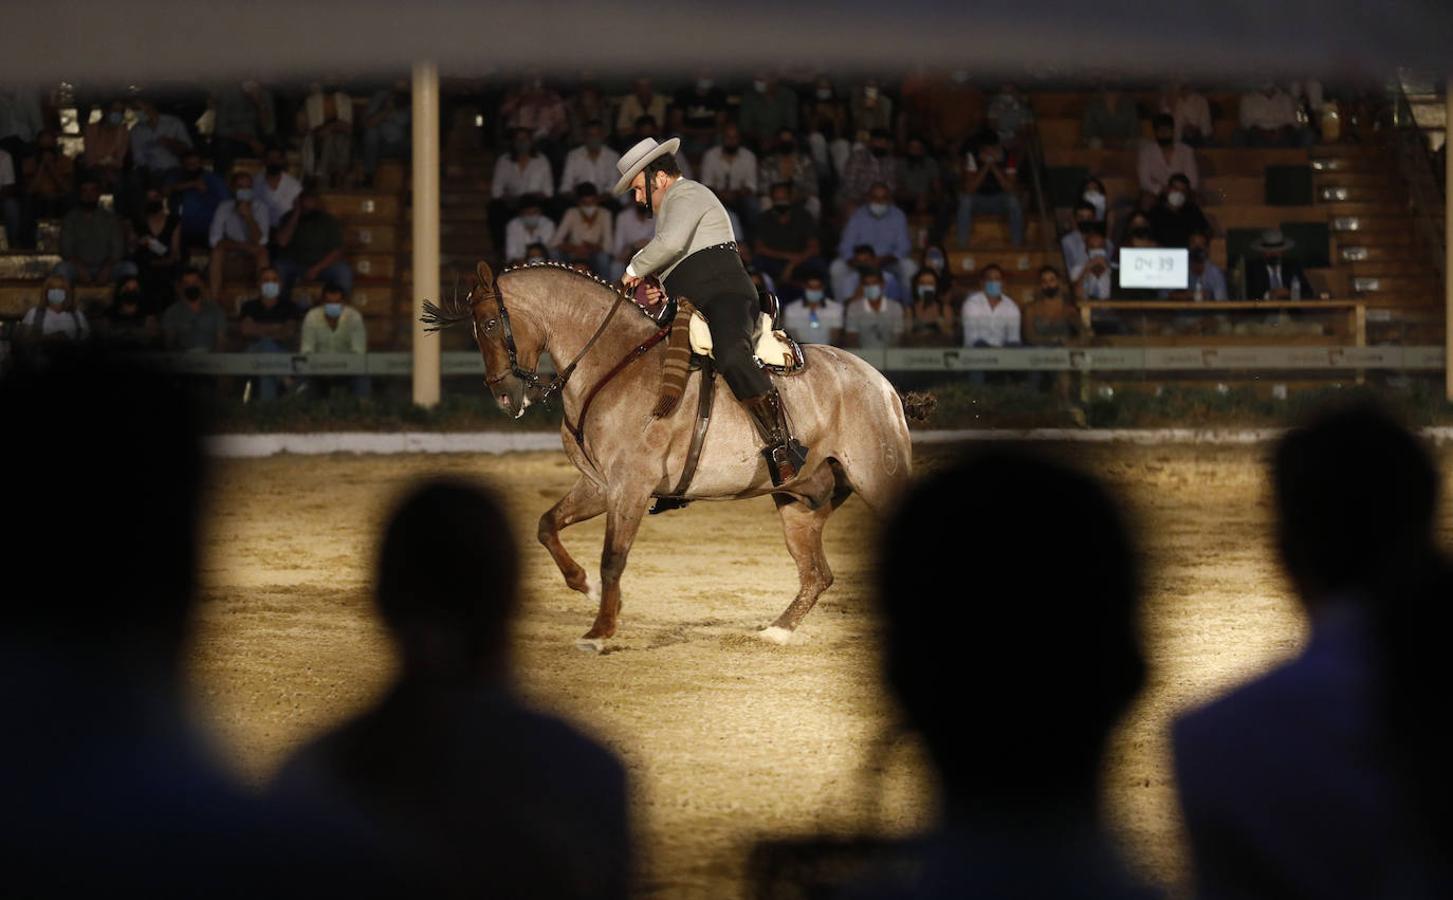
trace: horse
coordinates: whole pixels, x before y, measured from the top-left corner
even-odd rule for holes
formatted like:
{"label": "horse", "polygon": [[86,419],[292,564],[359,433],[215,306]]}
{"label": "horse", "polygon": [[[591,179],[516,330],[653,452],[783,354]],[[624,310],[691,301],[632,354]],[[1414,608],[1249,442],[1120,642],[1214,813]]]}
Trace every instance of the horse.
{"label": "horse", "polygon": [[[554,262],[504,268],[496,279],[488,264],[480,261],[468,295],[425,304],[422,320],[433,330],[464,323],[472,327],[485,367],[484,385],[502,411],[519,418],[528,406],[559,394],[564,413],[560,431],[565,452],[580,474],[576,483],[539,519],[538,538],[556,563],[568,587],[598,604],[595,621],[576,646],[599,654],[617,632],[622,604],[620,581],[634,540],[653,496],[667,496],[682,474],[696,421],[695,403],[683,402],[661,418],[653,415],[661,385],[666,329],[615,284]],[[772,494],[800,583],[796,597],[773,623],[755,634],[766,641],[785,645],[834,578],[821,542],[827,518],[855,492],[881,518],[908,482],[912,463],[907,414],[918,417],[930,398],[904,400],[880,372],[850,352],[829,346],[805,346],[805,366],[798,374],[773,376],[797,435],[811,451],[798,477],[777,488],[772,485],[756,432],[745,410],[737,402],[716,403],[685,500],[732,500]],[[572,558],[560,540],[562,529],[603,514],[608,518],[597,582]],[[548,382],[537,372],[540,357],[547,352],[558,371]],[[684,398],[696,397],[703,369],[691,371]]]}

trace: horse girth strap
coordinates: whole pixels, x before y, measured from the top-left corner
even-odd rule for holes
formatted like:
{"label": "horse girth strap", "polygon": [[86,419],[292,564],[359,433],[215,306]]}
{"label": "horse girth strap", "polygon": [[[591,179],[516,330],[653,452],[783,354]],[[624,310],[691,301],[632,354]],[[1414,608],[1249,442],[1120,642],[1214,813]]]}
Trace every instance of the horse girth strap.
{"label": "horse girth strap", "polygon": [[666,337],[669,332],[669,326],[658,330],[645,341],[626,354],[605,376],[591,387],[583,400],[579,416],[572,426],[567,415],[564,419],[564,424],[574,438],[578,446],[584,451],[584,430],[589,409],[598,393],[618,375]]}
{"label": "horse girth strap", "polygon": [[688,490],[698,465],[706,433],[710,424],[714,395],[715,374],[714,367],[710,361],[705,361],[700,369],[701,383],[699,395],[697,418],[693,430],[688,452],[681,477],[671,492],[672,497],[683,498]]}

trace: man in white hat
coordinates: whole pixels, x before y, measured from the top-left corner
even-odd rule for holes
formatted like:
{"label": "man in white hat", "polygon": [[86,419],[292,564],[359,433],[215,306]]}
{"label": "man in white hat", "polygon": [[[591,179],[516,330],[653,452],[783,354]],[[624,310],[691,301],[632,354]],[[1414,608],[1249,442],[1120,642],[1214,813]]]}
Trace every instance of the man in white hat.
{"label": "man in white hat", "polygon": [[[1313,289],[1299,261],[1284,255],[1296,245],[1286,237],[1278,227],[1266,230],[1249,244],[1245,272],[1246,295],[1248,299],[1292,299],[1294,284],[1298,299],[1313,299]],[[1251,258],[1251,254],[1260,254],[1260,260]]]}
{"label": "man in white hat", "polygon": [[760,310],[758,294],[740,259],[728,214],[716,195],[706,186],[683,177],[674,156],[681,142],[677,137],[660,144],[648,137],[628,150],[616,166],[621,175],[612,193],[620,195],[631,189],[637,202],[657,217],[655,237],[632,257],[621,283],[632,289],[647,275],[656,275],[671,296],[689,298],[708,320],[715,362],[731,390],[750,414],[766,446],[762,451],[775,486],[793,479],[806,461],[807,450],[791,436],[779,397],[769,378],[754,360],[753,334]]}

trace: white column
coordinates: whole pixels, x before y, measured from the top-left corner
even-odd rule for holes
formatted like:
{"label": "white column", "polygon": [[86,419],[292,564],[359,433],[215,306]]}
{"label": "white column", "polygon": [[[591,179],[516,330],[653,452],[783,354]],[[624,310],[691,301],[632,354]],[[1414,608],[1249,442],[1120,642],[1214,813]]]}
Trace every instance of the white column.
{"label": "white column", "polygon": [[1445,245],[1444,287],[1445,293],[1445,389],[1447,398],[1453,401],[1453,233],[1449,233],[1453,225],[1453,153],[1448,152],[1447,142],[1453,134],[1453,75],[1445,83],[1445,203],[1443,232]]}
{"label": "white column", "polygon": [[425,334],[421,320],[424,299],[439,302],[440,242],[439,83],[437,66],[432,63],[417,63],[412,72],[412,290],[412,398],[416,405],[431,407],[439,403],[441,388],[439,335]]}

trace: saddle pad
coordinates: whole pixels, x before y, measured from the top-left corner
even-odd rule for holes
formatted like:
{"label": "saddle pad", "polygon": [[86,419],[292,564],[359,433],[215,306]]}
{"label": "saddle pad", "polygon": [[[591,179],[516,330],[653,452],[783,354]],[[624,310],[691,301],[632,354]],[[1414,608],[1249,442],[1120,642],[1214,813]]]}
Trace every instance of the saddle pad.
{"label": "saddle pad", "polygon": [[[771,317],[764,313],[760,317],[758,331],[759,335],[754,352],[757,359],[765,365],[788,369],[797,368],[800,356],[792,340],[784,332],[772,329]],[[690,345],[693,352],[701,356],[712,357],[712,340],[706,319],[698,312],[693,315],[689,324]]]}

